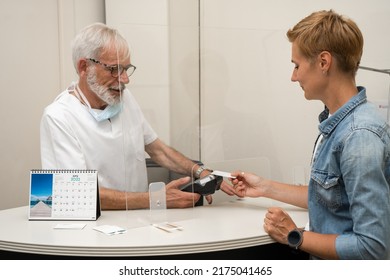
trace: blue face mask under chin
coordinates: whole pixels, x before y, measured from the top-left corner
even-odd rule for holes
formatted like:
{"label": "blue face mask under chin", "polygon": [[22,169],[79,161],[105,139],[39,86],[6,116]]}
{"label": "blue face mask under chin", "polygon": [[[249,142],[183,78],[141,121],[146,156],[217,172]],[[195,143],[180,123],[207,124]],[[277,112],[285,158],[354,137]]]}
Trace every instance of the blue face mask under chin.
{"label": "blue face mask under chin", "polygon": [[114,105],[109,105],[103,110],[95,110],[91,108],[89,104],[84,95],[80,89],[78,85],[75,85],[75,92],[82,103],[87,106],[90,113],[98,123],[112,118],[118,114],[121,111],[122,107],[122,103],[120,102]]}
{"label": "blue face mask under chin", "polygon": [[100,122],[103,121],[110,119],[117,115],[121,110],[122,108],[122,104],[120,103],[118,103],[114,105],[108,105],[105,109],[100,112],[96,112],[98,111],[91,109],[89,106],[89,111],[96,121]]}

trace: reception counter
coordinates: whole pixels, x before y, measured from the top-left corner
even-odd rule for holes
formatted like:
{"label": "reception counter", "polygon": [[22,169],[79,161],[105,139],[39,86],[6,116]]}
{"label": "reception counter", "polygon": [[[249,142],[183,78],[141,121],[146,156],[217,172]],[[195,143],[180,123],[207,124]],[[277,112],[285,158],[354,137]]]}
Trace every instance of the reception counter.
{"label": "reception counter", "polygon": [[[167,209],[166,214],[166,220],[171,223],[177,225],[180,229],[168,232],[157,228],[151,225],[151,216],[150,210],[102,211],[101,217],[95,221],[28,221],[28,206],[4,210],[0,211],[0,250],[5,254],[36,254],[40,256],[99,257],[107,258],[112,257],[120,258],[164,257],[180,258],[200,254],[220,252],[223,257],[225,252],[250,248],[272,248],[268,246],[274,244],[290,250],[287,246],[275,243],[263,230],[263,221],[267,208],[271,206],[280,206],[287,210],[299,227],[306,225],[308,218],[307,211],[302,209],[263,198],[252,199],[248,198],[243,199],[231,198],[231,199],[210,205],[199,206],[189,209]],[[93,229],[102,225],[111,225],[118,226],[127,230],[123,234],[107,235]],[[84,224],[84,229],[54,229],[59,224]],[[212,259],[212,255],[205,256]]]}

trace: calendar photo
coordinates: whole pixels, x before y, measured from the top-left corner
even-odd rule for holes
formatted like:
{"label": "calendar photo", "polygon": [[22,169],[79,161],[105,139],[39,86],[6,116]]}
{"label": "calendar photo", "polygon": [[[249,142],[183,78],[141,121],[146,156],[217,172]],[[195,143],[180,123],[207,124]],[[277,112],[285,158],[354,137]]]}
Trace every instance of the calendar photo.
{"label": "calendar photo", "polygon": [[51,217],[52,213],[52,196],[53,178],[53,174],[31,174],[31,180],[30,203],[30,217],[42,218],[47,217]]}
{"label": "calendar photo", "polygon": [[97,180],[97,171],[91,170],[32,170],[30,176],[29,220],[96,220],[100,215],[100,205]]}

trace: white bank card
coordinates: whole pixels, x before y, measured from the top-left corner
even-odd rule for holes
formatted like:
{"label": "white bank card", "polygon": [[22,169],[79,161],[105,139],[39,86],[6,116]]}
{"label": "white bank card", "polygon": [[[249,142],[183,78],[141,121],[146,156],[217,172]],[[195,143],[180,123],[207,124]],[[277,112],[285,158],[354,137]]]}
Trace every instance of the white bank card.
{"label": "white bank card", "polygon": [[230,174],[232,173],[227,172],[214,170],[211,174],[218,176],[229,178],[236,178]]}

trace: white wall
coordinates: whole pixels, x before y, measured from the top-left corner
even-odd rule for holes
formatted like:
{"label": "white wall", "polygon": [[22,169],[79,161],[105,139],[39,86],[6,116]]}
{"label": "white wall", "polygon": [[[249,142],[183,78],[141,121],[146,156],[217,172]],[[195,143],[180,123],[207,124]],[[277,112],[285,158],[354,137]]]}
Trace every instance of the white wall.
{"label": "white wall", "polygon": [[[332,9],[355,20],[364,34],[365,44],[362,65],[380,68],[390,68],[390,39],[389,35],[390,17],[390,2],[385,0],[364,1],[334,0],[323,1],[303,0],[286,1],[282,0],[269,1],[247,0],[201,0],[201,16],[202,86],[201,90],[202,126],[204,131],[202,135],[202,158],[206,163],[230,161],[230,165],[222,164],[227,167],[245,169],[245,158],[256,157],[265,166],[268,158],[270,175],[273,179],[298,183],[303,183],[307,181],[310,159],[314,141],[317,135],[317,116],[323,105],[317,101],[309,102],[304,99],[302,91],[298,84],[290,81],[293,68],[291,61],[291,46],[286,37],[286,31],[304,17],[317,10]],[[385,74],[369,73],[362,70],[357,77],[357,84],[367,86],[369,99],[374,101],[387,98],[390,79]],[[262,173],[268,171],[258,170]],[[216,135],[215,130],[220,130]],[[240,164],[235,163],[240,159]]]}
{"label": "white wall", "polygon": [[2,102],[0,113],[1,125],[0,144],[0,209],[4,209],[28,204],[29,180],[29,170],[35,168],[40,168],[39,133],[39,123],[43,108],[51,102],[75,76],[70,54],[70,41],[78,30],[85,25],[94,21],[104,21],[104,0],[33,0],[0,0],[0,33],[2,37],[0,51],[1,70],[0,81],[1,90],[0,94]]}

